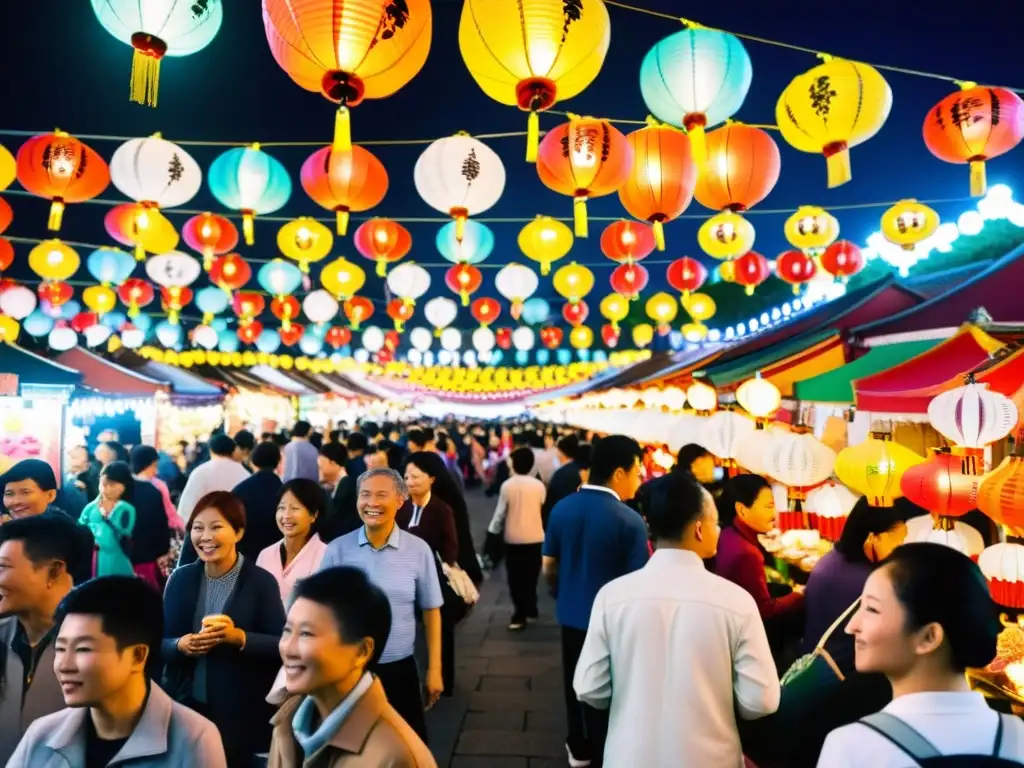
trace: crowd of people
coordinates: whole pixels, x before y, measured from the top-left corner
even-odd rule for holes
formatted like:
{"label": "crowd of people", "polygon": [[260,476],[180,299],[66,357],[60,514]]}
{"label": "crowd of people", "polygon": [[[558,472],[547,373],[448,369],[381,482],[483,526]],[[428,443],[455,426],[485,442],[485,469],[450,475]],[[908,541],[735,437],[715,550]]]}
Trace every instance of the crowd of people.
{"label": "crowd of people", "polygon": [[[622,435],[597,436],[533,423],[343,424],[320,431],[299,420],[288,434],[219,433],[170,457],[147,445],[123,446],[108,432],[93,448],[75,447],[63,484],[42,460],[22,460],[0,478],[4,508],[0,536],[0,758],[11,766],[201,765],[206,766],[434,766],[424,711],[456,688],[455,627],[471,610],[486,573],[503,563],[512,605],[507,630],[526,633],[539,615],[539,585],[551,589],[561,640],[569,766],[762,766],[908,766],[930,755],[982,755],[1019,764],[1024,758],[1024,724],[968,690],[963,671],[993,659],[1000,625],[982,573],[966,556],[940,545],[904,543],[912,504],[877,509],[859,500],[834,550],[821,559],[804,586],[786,586],[765,575],[770,559],[759,538],[775,526],[772,486],[758,475],[724,476],[711,455],[696,443],[682,447],[672,472],[649,479],[641,445]],[[474,542],[466,494],[473,487],[495,500],[485,540]]]}

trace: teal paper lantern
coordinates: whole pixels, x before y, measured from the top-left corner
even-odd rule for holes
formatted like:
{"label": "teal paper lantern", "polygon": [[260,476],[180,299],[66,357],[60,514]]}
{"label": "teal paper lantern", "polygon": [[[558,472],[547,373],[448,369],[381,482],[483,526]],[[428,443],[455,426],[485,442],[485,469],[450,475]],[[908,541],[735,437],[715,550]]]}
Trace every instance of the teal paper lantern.
{"label": "teal paper lantern", "polygon": [[483,261],[492,253],[495,243],[494,235],[490,228],[483,224],[471,219],[463,221],[464,230],[461,242],[456,238],[457,222],[453,221],[446,224],[440,228],[436,237],[436,246],[441,255],[447,260],[453,263],[460,263],[477,264]]}
{"label": "teal paper lantern", "polygon": [[281,344],[281,339],[279,334],[276,330],[270,329],[264,329],[256,341],[256,346],[259,351],[268,354],[272,354],[276,352]]}
{"label": "teal paper lantern", "polygon": [[219,333],[223,332],[227,332],[229,327],[227,319],[223,318],[216,318],[208,325],[215,331]]}
{"label": "teal paper lantern", "polygon": [[119,331],[127,322],[127,317],[124,313],[117,311],[112,311],[102,315],[99,322],[115,331]]}
{"label": "teal paper lantern", "polygon": [[102,285],[107,286],[111,285],[118,286],[130,277],[138,263],[132,254],[118,248],[102,247],[91,252],[86,260],[87,271]]}
{"label": "teal paper lantern", "polygon": [[71,320],[82,311],[81,304],[75,300],[70,300],[59,306],[59,312],[53,316],[67,320]]}
{"label": "teal paper lantern", "polygon": [[541,324],[547,321],[550,316],[551,312],[549,303],[545,299],[539,298],[531,298],[524,303],[520,317],[525,324],[530,325],[534,325]]}
{"label": "teal paper lantern", "polygon": [[536,360],[537,364],[542,366],[547,365],[550,361],[550,350],[546,349],[541,349],[536,351]]}
{"label": "teal paper lantern", "polygon": [[608,358],[607,353],[603,350],[594,350],[592,356],[593,362],[598,363],[603,363],[607,362]]}
{"label": "teal paper lantern", "polygon": [[257,273],[257,281],[266,292],[275,297],[288,296],[296,292],[302,283],[302,272],[297,265],[279,259],[275,259],[263,265]]}
{"label": "teal paper lantern", "polygon": [[556,359],[559,365],[569,365],[572,361],[572,354],[571,350],[565,349],[558,349],[556,352]]}
{"label": "teal paper lantern", "polygon": [[322,351],[323,345],[323,339],[314,333],[307,332],[300,338],[299,347],[303,354],[312,357],[317,355]]}
{"label": "teal paper lantern", "polygon": [[152,318],[148,315],[143,314],[139,314],[129,320],[133,326],[144,333],[148,333],[151,329],[153,324]]}
{"label": "teal paper lantern", "polygon": [[525,350],[517,350],[515,354],[515,361],[518,366],[527,366],[529,363],[529,352]]}
{"label": "teal paper lantern", "polygon": [[581,349],[577,351],[578,359],[583,362],[588,362],[590,359],[590,350],[585,349]]}
{"label": "teal paper lantern", "polygon": [[240,343],[236,334],[225,330],[218,334],[218,350],[223,353],[233,353],[238,351]]}
{"label": "teal paper lantern", "polygon": [[177,324],[173,324],[168,321],[162,321],[155,327],[155,335],[162,346],[166,348],[176,348],[181,342],[183,334],[181,326]]}
{"label": "teal paper lantern", "polygon": [[55,323],[53,319],[40,311],[36,310],[26,317],[22,322],[22,327],[25,332],[34,337],[38,338],[47,335],[54,327]]}
{"label": "teal paper lantern", "polygon": [[[210,286],[201,289],[196,293],[194,301],[199,310],[211,318],[227,309],[231,300],[229,295],[223,290],[219,288]],[[203,322],[210,325],[209,318]]]}
{"label": "teal paper lantern", "polygon": [[266,215],[281,209],[289,200],[292,189],[292,182],[285,167],[277,160],[254,145],[249,147],[231,149],[218,156],[211,165],[207,175],[210,191],[219,202],[226,207],[240,212],[243,217],[243,233],[246,244],[252,245],[254,241],[253,220],[256,215]]}

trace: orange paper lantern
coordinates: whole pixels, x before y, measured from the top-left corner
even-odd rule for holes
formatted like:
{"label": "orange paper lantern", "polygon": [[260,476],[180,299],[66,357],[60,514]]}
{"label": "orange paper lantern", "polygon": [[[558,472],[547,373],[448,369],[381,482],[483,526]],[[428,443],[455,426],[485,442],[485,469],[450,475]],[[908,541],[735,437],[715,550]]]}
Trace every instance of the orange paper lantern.
{"label": "orange paper lantern", "polygon": [[462,263],[449,268],[446,273],[445,281],[448,288],[459,295],[463,306],[469,306],[469,297],[482,286],[482,274],[478,268],[466,263]]}
{"label": "orange paper lantern", "polygon": [[361,255],[376,263],[376,274],[380,277],[386,276],[387,265],[396,262],[408,253],[412,245],[411,235],[405,227],[392,220],[384,218],[375,218],[362,224],[356,231],[353,238],[354,245]]}
{"label": "orange paper lantern", "polygon": [[285,331],[292,326],[292,320],[299,316],[301,308],[298,300],[293,296],[280,296],[273,299],[270,306],[272,314],[281,321],[281,330]]}
{"label": "orange paper lantern", "polygon": [[473,317],[481,326],[486,327],[497,320],[501,312],[501,306],[497,300],[489,297],[481,297],[472,302],[470,310]]}
{"label": "orange paper lantern", "polygon": [[13,262],[15,254],[12,244],[7,239],[0,237],[0,273],[1,273],[9,268]]}
{"label": "orange paper lantern", "polygon": [[101,156],[82,142],[62,131],[36,136],[23,143],[17,154],[17,178],[24,188],[35,195],[51,200],[51,206],[48,226],[50,230],[60,230],[65,204],[82,202],[92,199],[104,191],[110,182],[109,168]]}
{"label": "orange paper lantern", "polygon": [[770,276],[770,267],[765,257],[754,251],[749,251],[732,262],[735,266],[734,275],[734,282],[744,286],[747,295],[752,295],[756,287],[765,281]]}
{"label": "orange paper lantern", "polygon": [[328,146],[314,152],[303,164],[300,174],[301,183],[308,196],[321,207],[336,212],[337,234],[346,236],[350,212],[361,212],[373,208],[383,200],[389,185],[388,175],[383,165],[377,157],[362,147],[354,144],[349,150],[343,150]]}
{"label": "orange paper lantern", "polygon": [[638,264],[622,264],[614,269],[609,279],[610,285],[613,291],[628,299],[633,300],[647,287],[649,280],[649,274],[646,268]]}
{"label": "orange paper lantern", "polygon": [[1018,536],[1024,535],[1024,458],[1017,456],[1007,458],[990,473],[983,478],[978,497],[978,508],[997,523],[1008,527]]}
{"label": "orange paper lantern", "polygon": [[0,198],[0,235],[9,227],[13,220],[13,211],[9,204],[2,198]]}
{"label": "orange paper lantern", "polygon": [[606,257],[618,263],[630,263],[639,261],[647,257],[656,247],[654,232],[648,225],[626,220],[620,220],[611,223],[603,230],[600,240],[601,250]]}
{"label": "orange paper lantern", "polygon": [[349,321],[353,330],[358,330],[361,323],[365,322],[371,318],[374,312],[374,307],[371,301],[364,297],[358,296],[354,296],[343,303],[343,311],[346,317]]}
{"label": "orange paper lantern", "polygon": [[730,123],[706,134],[707,160],[700,170],[694,192],[696,200],[706,207],[717,211],[728,210],[739,212],[747,210],[763,200],[773,189],[779,178],[781,161],[778,146],[769,134],[761,129],[737,123]]}
{"label": "orange paper lantern", "polygon": [[192,217],[186,221],[182,229],[182,235],[187,245],[194,250],[202,254],[204,259],[203,266],[206,271],[210,270],[215,256],[228,253],[236,247],[239,235],[237,229],[230,220],[222,216],[210,213],[203,213]]}
{"label": "orange paper lantern", "polygon": [[414,305],[399,298],[389,302],[387,308],[387,313],[394,323],[394,329],[397,333],[403,331],[404,325],[414,315]]}
{"label": "orange paper lantern", "polygon": [[247,262],[238,253],[230,253],[215,259],[209,273],[210,281],[227,292],[239,290],[246,285],[251,278],[252,272]]}
{"label": "orange paper lantern", "polygon": [[128,317],[134,317],[138,315],[141,307],[145,307],[154,300],[155,294],[152,285],[145,280],[138,278],[129,278],[117,288],[118,298],[128,307]]}
{"label": "orange paper lantern", "polygon": [[899,482],[904,496],[917,505],[931,512],[933,516],[960,517],[977,507],[982,477],[964,473],[962,457],[947,453],[934,452],[925,462],[907,469]]}

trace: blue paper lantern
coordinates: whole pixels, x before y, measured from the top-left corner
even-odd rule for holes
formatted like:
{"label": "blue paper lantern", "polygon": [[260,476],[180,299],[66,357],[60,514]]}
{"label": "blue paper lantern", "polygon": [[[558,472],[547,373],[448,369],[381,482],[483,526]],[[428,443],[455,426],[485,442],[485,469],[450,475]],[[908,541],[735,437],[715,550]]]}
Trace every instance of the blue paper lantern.
{"label": "blue paper lantern", "polygon": [[494,235],[489,227],[472,219],[468,219],[463,222],[465,227],[461,243],[456,237],[457,222],[451,221],[440,228],[436,237],[436,246],[441,255],[447,260],[453,263],[460,263],[477,264],[483,261],[492,253],[495,243]]}
{"label": "blue paper lantern", "polygon": [[176,324],[172,324],[166,320],[161,322],[156,326],[155,333],[160,344],[166,348],[170,348],[177,347],[180,343],[183,335],[181,326]]}
{"label": "blue paper lantern", "polygon": [[70,300],[61,305],[56,316],[60,317],[67,320],[71,320],[82,311],[82,306],[77,300]]}
{"label": "blue paper lantern", "polygon": [[241,212],[243,216],[243,232],[246,244],[253,244],[253,216],[272,213],[282,208],[291,197],[292,183],[287,171],[280,162],[255,146],[231,149],[218,156],[211,165],[207,175],[210,191],[221,204],[228,208]]}
{"label": "blue paper lantern", "polygon": [[607,353],[603,350],[593,350],[592,358],[595,363],[602,363],[607,362],[608,358]]}
{"label": "blue paper lantern", "polygon": [[515,354],[515,360],[518,366],[524,366],[528,365],[529,361],[529,353],[524,350],[517,350]]}
{"label": "blue paper lantern", "polygon": [[218,350],[223,353],[233,353],[238,351],[240,343],[237,334],[225,330],[218,334]]}
{"label": "blue paper lantern", "polygon": [[[491,353],[491,357],[488,365],[494,366],[499,366],[504,359],[504,351],[498,349],[494,349]],[[425,353],[425,364],[426,362],[426,355],[432,354],[428,352],[429,353]]]}
{"label": "blue paper lantern", "polygon": [[230,296],[222,289],[210,286],[201,289],[196,293],[194,301],[199,310],[206,315],[216,315],[225,310],[229,306],[230,300]]}
{"label": "blue paper lantern", "polygon": [[569,365],[572,361],[572,355],[571,350],[565,349],[558,349],[556,352],[556,360],[559,365]]}
{"label": "blue paper lantern", "polygon": [[682,349],[685,340],[683,334],[677,330],[671,330],[668,336],[668,340],[670,348],[677,351]]}
{"label": "blue paper lantern", "polygon": [[219,333],[227,331],[228,327],[228,321],[224,318],[214,318],[209,325],[212,329]]}
{"label": "blue paper lantern", "polygon": [[272,354],[276,352],[280,346],[281,340],[279,333],[275,330],[271,329],[264,329],[256,341],[256,346],[259,351],[268,354]]}
{"label": "blue paper lantern", "polygon": [[127,317],[124,313],[117,311],[112,311],[104,314],[99,322],[115,331],[119,331],[127,321]]}
{"label": "blue paper lantern", "polygon": [[152,328],[152,319],[150,316],[143,314],[139,314],[132,318],[131,319],[131,323],[139,330],[147,334]]}
{"label": "blue paper lantern", "polygon": [[531,298],[524,303],[520,317],[525,324],[532,325],[544,324],[549,318],[551,314],[550,304],[544,299],[540,298]]}
{"label": "blue paper lantern", "polygon": [[301,269],[294,264],[280,259],[275,259],[260,268],[257,274],[258,283],[268,293],[275,297],[292,295],[301,287],[303,275]]}
{"label": "blue paper lantern", "polygon": [[317,356],[322,350],[323,344],[323,340],[316,335],[307,332],[300,338],[299,347],[303,354],[310,356]]}
{"label": "blue paper lantern", "polygon": [[550,361],[550,350],[546,349],[540,349],[536,351],[536,360],[537,364],[542,366],[547,365]]}
{"label": "blue paper lantern", "polygon": [[102,285],[112,285],[119,286],[130,277],[138,263],[132,254],[117,248],[102,247],[91,252],[86,260],[87,271]]}
{"label": "blue paper lantern", "polygon": [[22,328],[30,335],[34,337],[41,337],[47,335],[53,328],[55,323],[53,319],[40,311],[36,310],[26,317],[22,322]]}
{"label": "blue paper lantern", "polygon": [[590,357],[590,350],[585,349],[577,350],[577,355],[580,361],[585,362],[589,361]]}

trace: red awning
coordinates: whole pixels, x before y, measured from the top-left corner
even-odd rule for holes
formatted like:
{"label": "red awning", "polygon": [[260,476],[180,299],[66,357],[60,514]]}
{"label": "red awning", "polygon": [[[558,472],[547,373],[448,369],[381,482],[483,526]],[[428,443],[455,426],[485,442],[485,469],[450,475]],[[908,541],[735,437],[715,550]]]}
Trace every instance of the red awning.
{"label": "red awning", "polygon": [[157,392],[169,390],[168,384],[130,370],[97,355],[81,347],[75,347],[57,356],[57,361],[63,365],[76,369],[84,376],[83,385],[110,397],[125,396],[154,396]]}
{"label": "red awning", "polygon": [[990,360],[986,361],[972,371],[976,382],[988,384],[991,390],[998,392],[1009,397],[1017,396],[1024,388],[1024,347],[1019,342],[1007,345],[995,353]]}

